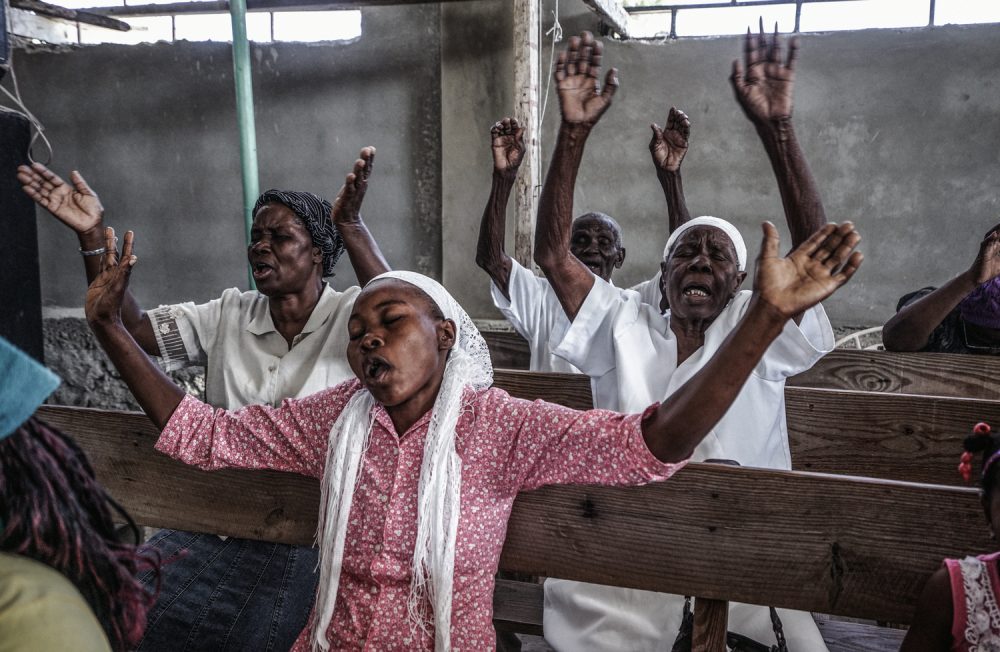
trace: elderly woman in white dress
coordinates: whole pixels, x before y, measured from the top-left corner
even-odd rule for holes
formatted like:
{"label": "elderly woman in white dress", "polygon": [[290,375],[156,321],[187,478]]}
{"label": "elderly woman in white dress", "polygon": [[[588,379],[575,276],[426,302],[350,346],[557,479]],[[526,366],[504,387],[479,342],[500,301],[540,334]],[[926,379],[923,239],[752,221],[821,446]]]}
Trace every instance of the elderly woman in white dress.
{"label": "elderly woman in white dress", "polygon": [[[602,92],[596,87],[602,46],[588,34],[573,40],[555,68],[563,121],[540,202],[535,259],[550,281],[570,323],[551,337],[552,351],[587,374],[605,399],[595,406],[628,413],[651,401],[666,400],[717,356],[744,318],[755,294],[739,289],[746,276],[747,248],[738,230],[728,222],[708,215],[684,222],[670,235],[661,265],[661,285],[670,308],[665,313],[615,289],[590,273],[567,252],[566,235],[572,209],[575,180],[587,136],[607,109],[617,83],[612,69]],[[821,305],[795,315],[763,355],[730,407],[695,450],[692,460],[728,459],[746,466],[790,469],[783,391],[786,377],[807,369],[834,345],[832,328]],[[738,103],[755,127],[769,155],[778,182],[794,247],[828,226],[813,178],[797,143],[791,121],[793,70],[796,48],[794,40],[785,62],[777,36],[770,41],[761,36],[747,36],[745,68],[735,61],[732,82]],[[558,650],[630,650],[643,652],[668,649],[678,632],[683,611],[681,597],[549,579],[545,588],[545,638]],[[767,608],[731,605],[730,630],[773,645],[775,640]],[[824,650],[824,642],[809,614],[779,610],[790,649]]]}

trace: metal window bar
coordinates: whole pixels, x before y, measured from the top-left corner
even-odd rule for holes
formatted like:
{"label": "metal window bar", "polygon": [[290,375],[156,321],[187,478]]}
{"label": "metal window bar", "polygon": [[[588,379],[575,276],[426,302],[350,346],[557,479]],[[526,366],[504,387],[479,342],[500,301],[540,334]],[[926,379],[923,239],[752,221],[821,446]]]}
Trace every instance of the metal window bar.
{"label": "metal window bar", "polygon": [[[622,8],[630,14],[655,13],[670,13],[670,29],[669,38],[677,39],[676,25],[678,11],[689,9],[729,9],[737,7],[769,6],[795,4],[795,17],[793,33],[800,33],[801,12],[803,4],[814,4],[832,2],[859,1],[860,0],[730,0],[726,2],[708,2],[692,4],[678,5],[663,4],[659,5],[626,5]],[[928,26],[934,26],[936,0],[929,0],[929,19]]]}

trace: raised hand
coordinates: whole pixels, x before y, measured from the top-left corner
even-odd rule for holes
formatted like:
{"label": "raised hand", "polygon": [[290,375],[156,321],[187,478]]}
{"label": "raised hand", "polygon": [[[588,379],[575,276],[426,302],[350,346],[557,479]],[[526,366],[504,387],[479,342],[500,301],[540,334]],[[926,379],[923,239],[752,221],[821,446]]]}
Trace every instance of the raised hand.
{"label": "raised hand", "polygon": [[1000,224],[993,228],[981,242],[978,254],[970,269],[974,282],[978,285],[986,282],[1000,275]]}
{"label": "raised hand", "polygon": [[71,172],[71,186],[41,163],[36,162],[29,166],[22,165],[18,167],[17,177],[25,193],[38,204],[45,208],[61,221],[78,233],[83,233],[100,225],[103,215],[103,207],[97,195],[89,186],[78,171]]}
{"label": "raised hand", "polygon": [[794,83],[794,67],[797,55],[798,43],[795,37],[790,40],[787,60],[783,61],[782,45],[775,25],[774,35],[769,42],[764,32],[763,23],[761,18],[759,35],[754,36],[748,28],[745,42],[744,65],[738,59],[733,61],[731,81],[737,101],[749,119],[757,124],[792,118],[792,94]]}
{"label": "raised hand", "polygon": [[603,44],[595,40],[590,32],[585,31],[580,37],[571,37],[566,51],[560,53],[554,70],[563,123],[590,127],[597,123],[600,118],[610,105],[618,86],[617,71],[614,67],[607,72],[602,90],[599,85]]}
{"label": "raised hand", "polygon": [[523,135],[524,130],[514,118],[506,117],[494,124],[491,130],[491,136],[494,167],[494,173],[506,175],[515,175],[521,163],[525,150]]}
{"label": "raised hand", "polygon": [[682,111],[671,106],[667,120],[666,127],[662,128],[655,123],[651,124],[652,136],[649,144],[649,148],[654,164],[658,170],[666,172],[677,172],[687,151],[691,125],[688,116]]}
{"label": "raised hand", "polygon": [[773,224],[766,221],[763,225],[764,236],[761,251],[758,257],[754,289],[759,298],[778,311],[783,318],[790,319],[822,301],[850,279],[862,263],[863,255],[854,250],[861,238],[850,221],[839,225],[832,223],[826,225],[783,258],[778,256],[779,236]]}
{"label": "raised hand", "polygon": [[86,294],[85,315],[90,324],[105,324],[121,322],[121,314],[131,271],[138,259],[133,253],[133,243],[134,235],[131,230],[125,233],[122,253],[119,259],[116,247],[116,239],[114,229],[108,226],[105,230],[105,246],[107,250],[103,257],[101,273],[91,282]]}
{"label": "raised hand", "polygon": [[335,224],[352,224],[360,221],[360,210],[368,185],[368,181],[372,171],[376,148],[372,146],[367,146],[360,151],[359,158],[355,161],[353,171],[346,176],[344,184],[340,190],[333,204],[332,219]]}

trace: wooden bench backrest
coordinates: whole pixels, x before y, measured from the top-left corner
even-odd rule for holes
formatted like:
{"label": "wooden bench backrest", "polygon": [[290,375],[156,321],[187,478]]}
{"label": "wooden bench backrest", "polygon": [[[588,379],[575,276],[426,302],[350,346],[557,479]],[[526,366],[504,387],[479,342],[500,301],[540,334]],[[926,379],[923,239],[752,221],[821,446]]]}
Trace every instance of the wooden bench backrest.
{"label": "wooden bench backrest", "polygon": [[[991,547],[976,490],[814,474],[694,464],[667,482],[638,488],[552,487],[520,495],[516,501],[501,562],[502,569],[621,586],[788,607],[861,618],[908,622],[922,584],[944,557],[985,552]],[[38,415],[75,437],[90,457],[100,480],[141,524],[301,544],[313,541],[318,503],[318,482],[301,476],[271,472],[200,471],[152,451],[157,432],[142,414],[47,406]],[[540,611],[537,592],[523,607],[535,615],[498,613],[501,619],[536,618]]]}
{"label": "wooden bench backrest", "polygon": [[[912,394],[1000,400],[1000,357],[972,355],[925,353],[897,353],[878,351],[839,349],[825,356],[810,370],[790,379],[788,385],[827,389]],[[496,367],[527,370],[530,358],[527,342],[515,332],[484,332]]]}
{"label": "wooden bench backrest", "polygon": [[[961,441],[981,419],[1000,426],[1000,401],[790,387],[786,387],[786,414],[793,469],[937,484],[961,485],[962,481],[956,470]],[[589,381],[580,374],[547,374],[509,370],[495,370],[495,384],[513,395],[529,399],[541,398],[579,409],[588,409],[592,404]]]}

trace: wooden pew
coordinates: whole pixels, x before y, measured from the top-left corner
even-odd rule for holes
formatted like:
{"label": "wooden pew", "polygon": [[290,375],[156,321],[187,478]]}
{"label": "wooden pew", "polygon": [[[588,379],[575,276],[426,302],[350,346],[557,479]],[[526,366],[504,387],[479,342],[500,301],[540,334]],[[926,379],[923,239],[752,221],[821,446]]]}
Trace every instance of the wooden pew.
{"label": "wooden pew", "polygon": [[933,353],[900,353],[841,349],[827,354],[811,369],[790,379],[788,385],[817,388],[942,396],[990,400],[1000,400],[1000,358],[994,356]]}
{"label": "wooden pew", "polygon": [[[1000,425],[1000,401],[788,387],[786,391],[786,413],[793,468],[797,470],[844,474],[934,484],[959,485],[963,482],[955,470],[962,440],[980,419]],[[542,398],[578,409],[588,409],[592,404],[589,382],[585,376],[574,374],[547,374],[510,370],[495,370],[495,384],[513,395],[529,399]]]}
{"label": "wooden pew", "polygon": [[[811,369],[789,380],[788,385],[814,388],[959,397],[1000,401],[1000,358],[989,356],[925,353],[897,353],[877,351],[838,349],[825,356]],[[516,333],[491,331],[482,333],[489,344],[495,367],[527,370],[529,362],[528,343]]]}
{"label": "wooden pew", "polygon": [[[667,482],[637,488],[551,487],[520,495],[515,504],[500,565],[503,570],[697,596],[707,600],[736,600],[859,618],[908,623],[924,581],[943,558],[984,552],[991,549],[976,490],[809,473],[737,468],[704,464],[689,466]],[[73,435],[89,455],[99,479],[141,524],[300,544],[312,542],[318,506],[318,482],[293,474],[235,471],[203,472],[152,451],[157,432],[142,414],[44,406],[38,416]],[[497,584],[494,614],[499,628],[536,633],[541,622],[541,589],[536,585],[505,581]]]}

